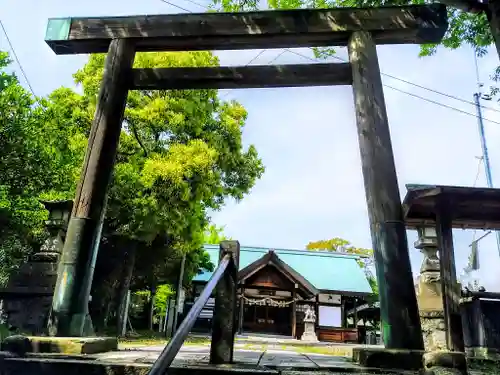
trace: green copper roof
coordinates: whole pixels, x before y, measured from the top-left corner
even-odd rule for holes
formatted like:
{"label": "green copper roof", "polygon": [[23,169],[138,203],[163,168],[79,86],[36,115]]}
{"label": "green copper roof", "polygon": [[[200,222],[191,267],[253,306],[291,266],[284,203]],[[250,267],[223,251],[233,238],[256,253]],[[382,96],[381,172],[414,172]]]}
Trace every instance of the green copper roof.
{"label": "green copper roof", "polygon": [[46,41],[57,40],[66,40],[68,39],[71,23],[71,18],[52,18],[48,20],[45,39]]}
{"label": "green copper roof", "polygon": [[[241,246],[240,251],[240,263],[239,268],[242,269],[264,256],[269,250],[273,250],[280,259],[291,267],[300,274],[318,289],[323,290],[331,290],[348,292],[369,293],[373,292],[364,273],[355,260],[359,258],[354,255],[337,254],[332,252],[297,250],[274,249],[255,247],[249,247]],[[210,256],[212,262],[216,267],[218,263],[219,245],[203,245]],[[213,272],[205,272],[192,279],[195,281],[208,281]]]}

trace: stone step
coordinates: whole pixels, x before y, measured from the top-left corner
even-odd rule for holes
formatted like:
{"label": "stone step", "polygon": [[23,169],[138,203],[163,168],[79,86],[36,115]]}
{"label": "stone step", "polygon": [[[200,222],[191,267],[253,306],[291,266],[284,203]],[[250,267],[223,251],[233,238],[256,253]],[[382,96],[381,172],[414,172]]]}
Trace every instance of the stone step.
{"label": "stone step", "polygon": [[[14,358],[0,352],[0,367],[2,375],[124,375],[146,375],[151,365],[150,363],[125,362],[117,363],[101,361],[90,358],[76,358],[76,356],[37,355],[21,358]],[[381,375],[385,374],[398,375],[416,375],[416,372],[395,371],[374,369],[366,369],[354,366],[340,366],[327,369],[307,368],[273,368],[265,366],[239,365],[226,365],[192,364],[174,365],[169,368],[168,375],[228,375],[232,374],[243,375],[299,375],[306,374],[323,375],[338,374]]]}

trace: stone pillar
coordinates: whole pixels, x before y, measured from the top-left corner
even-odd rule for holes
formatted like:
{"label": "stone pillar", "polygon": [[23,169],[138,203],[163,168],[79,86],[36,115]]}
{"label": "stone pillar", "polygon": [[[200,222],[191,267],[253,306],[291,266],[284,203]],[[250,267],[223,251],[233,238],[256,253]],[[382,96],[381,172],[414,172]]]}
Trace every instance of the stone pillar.
{"label": "stone pillar", "polygon": [[45,223],[49,236],[42,245],[39,252],[32,255],[29,260],[10,276],[6,291],[7,295],[4,302],[4,311],[7,316],[8,324],[22,331],[36,335],[47,333],[47,323],[52,301],[52,296],[56,282],[58,265],[63,247],[69,214],[72,208],[72,201],[41,201],[49,213],[48,219]]}
{"label": "stone pillar", "polygon": [[424,257],[421,267],[416,290],[425,349],[427,351],[446,350],[446,339],[442,293],[441,288],[440,265],[438,257],[437,235],[434,227],[417,228],[419,238],[413,245],[422,252]]}

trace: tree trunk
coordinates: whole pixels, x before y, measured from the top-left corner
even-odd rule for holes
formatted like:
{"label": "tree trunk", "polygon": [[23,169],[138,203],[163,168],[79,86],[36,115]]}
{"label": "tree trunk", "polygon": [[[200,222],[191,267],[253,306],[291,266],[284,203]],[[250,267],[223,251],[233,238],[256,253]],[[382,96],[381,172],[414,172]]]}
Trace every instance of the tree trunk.
{"label": "tree trunk", "polygon": [[488,10],[487,14],[490,27],[491,33],[493,37],[498,56],[500,57],[500,2],[497,0],[493,0],[488,2]]}
{"label": "tree trunk", "polygon": [[116,294],[115,305],[117,307],[116,316],[116,328],[119,336],[120,335],[124,324],[125,315],[128,291],[129,291],[135,263],[135,258],[137,247],[137,243],[134,241],[127,241],[126,248],[123,254],[123,262],[120,279],[120,283]]}
{"label": "tree trunk", "polygon": [[149,319],[148,326],[150,331],[153,331],[153,321],[154,315],[155,297],[156,287],[154,286],[152,286],[150,290],[151,294],[149,302]]}
{"label": "tree trunk", "polygon": [[92,288],[92,300],[90,305],[92,318],[96,329],[100,332],[106,329],[108,323],[114,323],[114,320],[110,320],[109,318],[114,309],[113,302],[114,302],[117,288],[117,280],[120,280],[122,264],[122,254],[117,251],[119,245],[116,237],[109,238],[106,243],[102,244],[98,255]]}

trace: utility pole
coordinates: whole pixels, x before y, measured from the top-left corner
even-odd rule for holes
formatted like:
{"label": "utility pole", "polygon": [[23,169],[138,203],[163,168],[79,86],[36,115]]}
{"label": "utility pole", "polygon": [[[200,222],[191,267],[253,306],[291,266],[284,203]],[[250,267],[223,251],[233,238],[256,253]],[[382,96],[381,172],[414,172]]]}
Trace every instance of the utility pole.
{"label": "utility pole", "polygon": [[[478,121],[478,125],[480,137],[482,152],[483,159],[485,171],[487,186],[490,188],[494,188],[493,183],[487,145],[481,107],[480,100],[482,97],[480,92],[474,93],[474,100],[475,102]],[[497,245],[497,250],[500,256],[500,232],[495,230]],[[478,83],[479,89],[482,85]]]}

